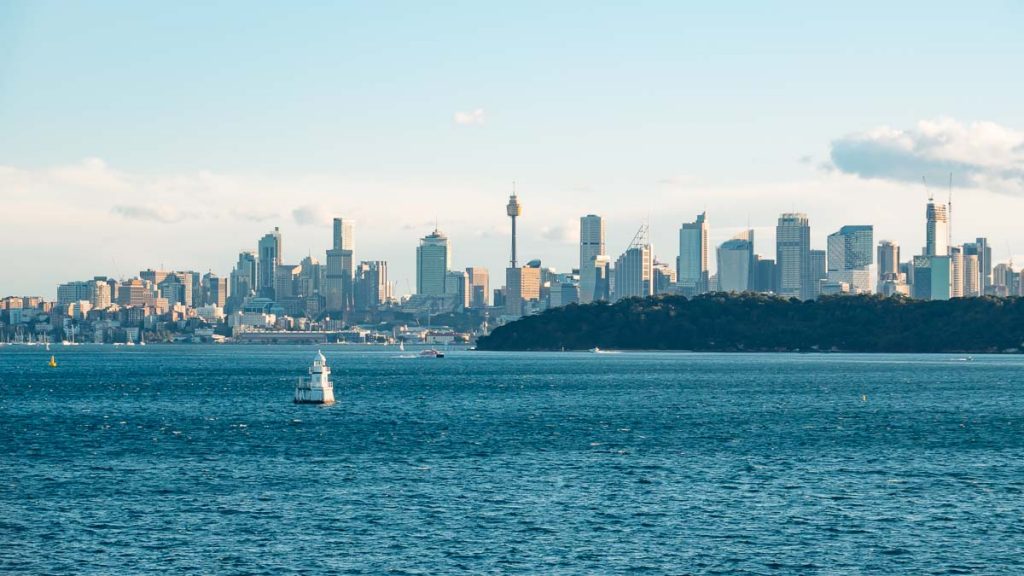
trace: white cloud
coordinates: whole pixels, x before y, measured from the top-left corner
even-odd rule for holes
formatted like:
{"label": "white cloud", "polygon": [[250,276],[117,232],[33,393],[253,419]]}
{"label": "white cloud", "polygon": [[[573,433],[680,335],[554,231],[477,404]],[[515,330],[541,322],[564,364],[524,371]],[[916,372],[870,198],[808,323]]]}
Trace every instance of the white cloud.
{"label": "white cloud", "polygon": [[458,111],[454,113],[453,118],[456,125],[480,125],[485,123],[485,112],[482,108],[478,108],[471,111]]}
{"label": "white cloud", "polygon": [[165,223],[172,223],[179,222],[187,218],[196,217],[194,213],[182,212],[171,206],[145,205],[116,205],[112,208],[112,212],[128,220],[135,220]]}
{"label": "white cloud", "polygon": [[937,184],[944,184],[949,174],[953,174],[955,187],[975,188],[1010,194],[1024,194],[1024,133],[992,122],[977,122],[966,124],[953,119],[944,118],[918,122],[916,126],[905,130],[883,127],[837,139],[831,144],[831,162],[837,170],[863,178],[908,182],[920,182],[922,176]]}
{"label": "white cloud", "polygon": [[293,219],[297,224],[305,226],[310,225],[316,226],[330,224],[334,215],[321,205],[305,205],[295,208],[292,212]]}

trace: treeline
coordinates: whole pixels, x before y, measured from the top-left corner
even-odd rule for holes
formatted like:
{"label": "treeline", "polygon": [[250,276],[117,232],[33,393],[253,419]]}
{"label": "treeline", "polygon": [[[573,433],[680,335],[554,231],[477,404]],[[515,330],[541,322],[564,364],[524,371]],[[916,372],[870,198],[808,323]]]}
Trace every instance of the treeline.
{"label": "treeline", "polygon": [[688,299],[679,295],[624,299],[613,304],[599,303],[559,307],[503,325],[476,342],[479,350],[585,350],[595,348],[623,350],[915,352],[1015,352],[1024,348],[1024,299],[987,297],[928,302],[899,297],[863,296],[833,296],[805,302],[760,294],[737,294],[715,293]]}

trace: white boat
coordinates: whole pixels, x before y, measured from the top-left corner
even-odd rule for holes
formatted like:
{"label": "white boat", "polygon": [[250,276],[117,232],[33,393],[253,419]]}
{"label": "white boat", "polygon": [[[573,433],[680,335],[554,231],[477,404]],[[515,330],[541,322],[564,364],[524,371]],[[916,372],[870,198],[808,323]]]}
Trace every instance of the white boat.
{"label": "white boat", "polygon": [[399,350],[402,352],[406,351],[405,350],[404,344],[404,340],[400,340],[399,343]]}
{"label": "white boat", "polygon": [[422,358],[444,358],[444,353],[439,351],[435,349],[427,349],[420,352],[419,356]]}
{"label": "white boat", "polygon": [[295,389],[294,403],[306,404],[334,404],[333,384],[329,379],[330,369],[322,352],[318,351],[317,356],[309,370],[309,379],[299,379]]}

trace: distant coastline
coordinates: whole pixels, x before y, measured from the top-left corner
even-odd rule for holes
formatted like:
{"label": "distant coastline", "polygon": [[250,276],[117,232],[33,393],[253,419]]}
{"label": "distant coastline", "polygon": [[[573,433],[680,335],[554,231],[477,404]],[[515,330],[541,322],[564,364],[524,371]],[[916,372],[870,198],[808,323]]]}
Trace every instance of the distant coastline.
{"label": "distant coastline", "polygon": [[816,301],[802,301],[758,294],[738,294],[714,293],[689,299],[677,296],[626,299],[612,304],[600,303],[562,307],[504,325],[477,341],[478,350],[505,351],[608,350],[637,351],[748,352],[858,352],[891,353],[1018,353],[1024,350],[1024,299],[988,297],[954,299],[945,301],[920,301],[900,297],[862,296],[824,297]]}

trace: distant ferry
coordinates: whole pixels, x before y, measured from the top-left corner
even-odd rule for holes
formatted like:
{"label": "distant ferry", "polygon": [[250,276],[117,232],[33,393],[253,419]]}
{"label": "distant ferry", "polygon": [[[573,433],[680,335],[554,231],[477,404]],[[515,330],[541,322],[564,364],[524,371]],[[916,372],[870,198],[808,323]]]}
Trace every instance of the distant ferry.
{"label": "distant ferry", "polygon": [[308,380],[300,378],[296,386],[294,402],[306,404],[334,404],[333,383],[329,380],[330,369],[322,352],[318,351],[317,356],[309,370]]}

